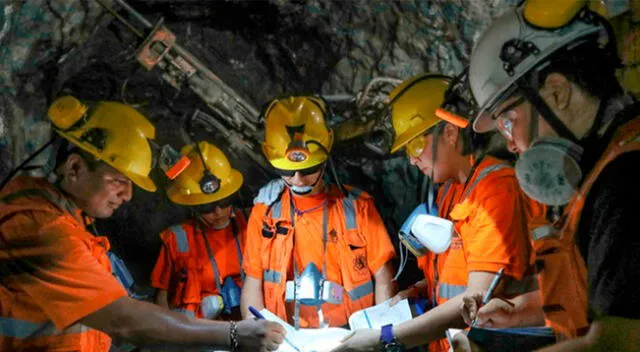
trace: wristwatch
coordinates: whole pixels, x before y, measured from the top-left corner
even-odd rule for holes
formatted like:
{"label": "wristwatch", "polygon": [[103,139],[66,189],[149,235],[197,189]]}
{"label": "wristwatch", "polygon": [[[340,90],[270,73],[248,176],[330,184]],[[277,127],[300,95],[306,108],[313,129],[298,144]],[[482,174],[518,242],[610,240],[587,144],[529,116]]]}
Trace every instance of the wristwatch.
{"label": "wristwatch", "polygon": [[404,351],[404,347],[398,342],[393,333],[392,328],[392,324],[388,324],[381,327],[381,351],[388,352],[399,352]]}

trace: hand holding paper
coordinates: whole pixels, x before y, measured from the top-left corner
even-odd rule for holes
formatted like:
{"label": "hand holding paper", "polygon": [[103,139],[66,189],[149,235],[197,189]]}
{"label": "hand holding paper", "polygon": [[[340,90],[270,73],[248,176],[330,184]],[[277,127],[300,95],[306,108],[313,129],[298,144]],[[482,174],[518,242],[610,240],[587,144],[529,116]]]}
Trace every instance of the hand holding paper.
{"label": "hand holding paper", "polygon": [[340,345],[331,350],[330,352],[340,352],[363,351],[380,351],[380,329],[360,329],[352,332],[341,341]]}
{"label": "hand holding paper", "polygon": [[259,311],[249,308],[256,317],[262,317],[267,320],[276,322],[283,326],[286,333],[285,342],[280,345],[278,352],[303,352],[356,351],[377,350],[380,346],[380,326],[388,324],[397,324],[412,319],[411,311],[407,300],[400,301],[397,305],[389,307],[390,299],[383,303],[354,313],[349,319],[351,329],[360,329],[355,331],[340,328],[306,329],[295,330],[294,327],[266,309]]}
{"label": "hand holding paper", "polygon": [[352,330],[369,328],[380,329],[383,325],[390,324],[396,325],[412,319],[412,314],[407,299],[402,300],[393,306],[390,305],[391,299],[390,299],[380,304],[361,310],[352,314],[349,319],[349,325]]}

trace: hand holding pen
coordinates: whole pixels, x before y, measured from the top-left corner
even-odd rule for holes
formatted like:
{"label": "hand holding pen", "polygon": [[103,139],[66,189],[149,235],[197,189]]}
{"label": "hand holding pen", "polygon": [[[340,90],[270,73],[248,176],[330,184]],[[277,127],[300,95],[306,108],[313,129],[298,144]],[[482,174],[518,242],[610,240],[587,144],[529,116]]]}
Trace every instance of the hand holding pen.
{"label": "hand holding pen", "polygon": [[231,323],[229,334],[230,346],[232,351],[254,351],[267,352],[276,351],[282,342],[286,333],[285,328],[276,322],[261,320],[243,320],[236,323]]}
{"label": "hand holding pen", "polygon": [[480,293],[473,293],[463,298],[462,314],[466,323],[473,327],[480,323],[477,321],[479,312],[482,306],[483,307],[487,308],[487,304],[491,302],[491,305],[495,305],[495,301],[499,301],[499,309],[496,309],[496,314],[509,314],[511,309],[513,308],[513,304],[506,300],[497,300],[491,301],[495,292],[496,289],[499,285],[504,273],[504,269],[502,267],[494,277],[488,289],[484,294]]}
{"label": "hand holding pen", "polygon": [[[249,306],[248,309],[252,315],[253,313],[254,317],[258,320],[265,320],[265,318],[263,314],[253,306]],[[287,344],[291,346],[295,351],[300,352],[300,349],[295,345],[285,336],[284,335],[286,335],[286,330],[283,335],[284,340]]]}

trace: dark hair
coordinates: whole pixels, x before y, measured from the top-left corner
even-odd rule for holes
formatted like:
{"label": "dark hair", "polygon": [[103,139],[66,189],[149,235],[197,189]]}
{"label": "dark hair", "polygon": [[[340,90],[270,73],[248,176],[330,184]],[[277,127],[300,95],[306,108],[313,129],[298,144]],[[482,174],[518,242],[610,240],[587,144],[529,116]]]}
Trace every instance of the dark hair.
{"label": "dark hair", "polygon": [[[480,134],[473,131],[471,124],[465,128],[460,128],[455,126],[459,131],[462,155],[469,155],[473,154],[476,158],[485,154],[489,151],[491,135],[486,133]],[[434,142],[438,140],[443,133],[444,129],[448,122],[442,121],[433,127],[431,131],[434,137]]]}
{"label": "dark hair", "polygon": [[576,45],[570,46],[554,54],[550,61],[539,71],[533,74],[532,78],[538,82],[537,86],[541,86],[548,75],[552,73],[558,73],[563,75],[571,82],[575,84],[591,96],[601,100],[605,100],[612,96],[623,94],[623,89],[616,77],[616,70],[619,66],[620,61],[617,54],[612,49],[600,47],[596,40],[586,40]]}
{"label": "dark hair", "polygon": [[[468,66],[460,74],[453,78],[448,89],[445,93],[442,108],[448,111],[465,118],[470,119],[476,114],[477,106],[470,89],[468,78]],[[474,132],[471,123],[465,128],[458,128],[460,137],[462,151],[462,155],[469,155],[473,153],[477,156],[484,153],[489,140],[487,136]],[[444,121],[434,126],[434,136],[439,137],[442,133],[446,124]]]}
{"label": "dark hair", "polygon": [[56,157],[54,170],[56,170],[60,167],[66,162],[70,155],[75,154],[79,155],[85,162],[87,166],[90,171],[95,171],[96,169],[102,162],[94,157],[94,156],[66,140],[61,138],[59,146],[56,153]]}

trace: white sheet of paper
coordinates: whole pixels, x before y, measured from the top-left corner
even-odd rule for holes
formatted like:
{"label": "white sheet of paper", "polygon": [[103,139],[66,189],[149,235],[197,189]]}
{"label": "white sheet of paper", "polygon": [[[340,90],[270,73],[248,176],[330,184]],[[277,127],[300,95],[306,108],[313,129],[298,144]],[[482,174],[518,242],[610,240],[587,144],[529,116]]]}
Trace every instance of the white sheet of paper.
{"label": "white sheet of paper", "polygon": [[301,329],[296,331],[294,327],[287,323],[271,312],[263,308],[260,312],[267,320],[276,322],[282,325],[287,333],[286,340],[279,346],[278,352],[321,352],[328,351],[340,344],[341,339],[350,333],[350,330],[339,328],[309,329]]}
{"label": "white sheet of paper", "polygon": [[340,328],[325,328],[323,329],[301,329],[297,331],[296,338],[299,344],[301,352],[322,352],[329,351],[340,344],[340,341],[352,331]]}
{"label": "white sheet of paper", "polygon": [[412,319],[412,313],[407,299],[402,300],[392,307],[389,305],[390,299],[382,303],[359,311],[352,314],[349,319],[349,325],[352,330],[372,328],[378,329],[387,324],[393,324],[395,325]]}

